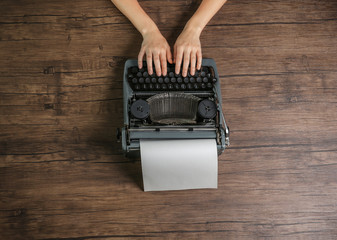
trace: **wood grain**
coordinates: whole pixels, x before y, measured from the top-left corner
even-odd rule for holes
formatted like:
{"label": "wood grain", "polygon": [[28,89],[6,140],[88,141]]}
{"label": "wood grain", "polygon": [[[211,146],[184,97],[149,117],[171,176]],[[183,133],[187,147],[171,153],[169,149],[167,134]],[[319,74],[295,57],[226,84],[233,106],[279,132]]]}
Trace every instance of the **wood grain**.
{"label": "wood grain", "polygon": [[[140,162],[124,158],[120,146],[115,140],[115,130],[122,125],[122,75],[124,60],[137,57],[142,37],[129,22],[109,1],[3,0],[0,6],[0,239],[235,239],[337,239],[337,146],[337,2],[333,0],[266,1],[250,0],[229,1],[211,21],[201,36],[204,57],[215,58],[221,80],[224,113],[231,130],[231,146],[219,158],[219,188],[215,190],[197,190],[143,193]],[[200,1],[160,1],[139,1],[157,24],[171,46]]]}

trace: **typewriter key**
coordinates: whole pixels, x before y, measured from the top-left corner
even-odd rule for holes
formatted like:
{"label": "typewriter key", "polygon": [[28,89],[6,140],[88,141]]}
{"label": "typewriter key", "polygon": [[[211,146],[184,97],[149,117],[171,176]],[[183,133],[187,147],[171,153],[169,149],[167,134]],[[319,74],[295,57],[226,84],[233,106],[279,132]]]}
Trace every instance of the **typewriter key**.
{"label": "typewriter key", "polygon": [[131,72],[135,74],[137,74],[138,70],[138,68],[136,67],[132,67]]}
{"label": "typewriter key", "polygon": [[182,83],[182,78],[180,77],[178,77],[177,80],[178,83]]}
{"label": "typewriter key", "polygon": [[181,84],[181,89],[186,89],[186,85],[185,84]]}
{"label": "typewriter key", "polygon": [[137,78],[133,78],[132,81],[132,83],[136,84],[137,82]]}
{"label": "typewriter key", "polygon": [[138,82],[139,80],[139,83],[144,83],[144,78],[139,78]]}
{"label": "typewriter key", "polygon": [[198,89],[199,87],[197,83],[193,84],[194,89]]}
{"label": "typewriter key", "polygon": [[158,83],[163,83],[163,78],[161,77],[159,78],[158,79]]}
{"label": "typewriter key", "polygon": [[149,115],[149,106],[147,102],[141,99],[140,99],[132,103],[132,104],[130,109],[133,116],[138,119],[144,119],[148,117]]}
{"label": "typewriter key", "polygon": [[137,75],[137,77],[142,77],[142,73],[140,72],[138,72]]}
{"label": "typewriter key", "polygon": [[153,84],[149,84],[149,89],[152,89],[150,90],[154,89],[154,85]]}
{"label": "typewriter key", "polygon": [[169,74],[169,78],[170,76],[171,78],[175,76],[174,72],[170,72]]}
{"label": "typewriter key", "polygon": [[180,85],[178,84],[176,84],[174,85],[175,89],[177,89],[178,90]]}
{"label": "typewriter key", "polygon": [[164,81],[165,83],[169,83],[170,81],[171,80],[167,77],[165,77]]}
{"label": "typewriter key", "polygon": [[149,75],[147,71],[146,70],[143,74],[143,77],[148,77]]}
{"label": "typewriter key", "polygon": [[150,78],[146,78],[145,81],[145,83],[150,83]]}
{"label": "typewriter key", "polygon": [[172,83],[175,83],[177,81],[175,77],[172,77],[171,80]]}
{"label": "typewriter key", "polygon": [[190,79],[190,83],[195,83],[195,78],[191,77]]}
{"label": "typewriter key", "polygon": [[214,83],[218,80],[216,78],[213,78],[213,83]]}
{"label": "typewriter key", "polygon": [[168,84],[168,89],[172,90],[173,89],[173,85],[172,84]]}
{"label": "typewriter key", "polygon": [[166,84],[162,84],[161,86],[162,90],[166,90],[167,89],[167,85]]}
{"label": "typewriter key", "polygon": [[202,78],[200,77],[198,77],[197,80],[198,83],[201,83],[202,82]]}
{"label": "typewriter key", "polygon": [[212,88],[212,84],[210,83],[208,83],[207,86],[208,88]]}
{"label": "typewriter key", "polygon": [[186,76],[184,79],[185,84],[186,83],[190,82],[189,81],[189,80]]}
{"label": "typewriter key", "polygon": [[215,117],[217,112],[217,110],[216,106],[214,102],[208,99],[205,99],[201,101],[198,106],[198,113],[202,118],[207,119],[211,119]]}
{"label": "typewriter key", "polygon": [[140,85],[138,84],[136,84],[135,87],[136,90],[140,90]]}
{"label": "typewriter key", "polygon": [[160,84],[156,83],[158,84],[155,84],[155,87],[158,91],[160,88]]}
{"label": "typewriter key", "polygon": [[201,73],[201,77],[205,77],[206,75],[206,74],[203,70]]}
{"label": "typewriter key", "polygon": [[206,77],[204,77],[203,80],[204,83],[207,83],[208,82],[208,78]]}
{"label": "typewriter key", "polygon": [[206,87],[205,83],[202,83],[201,86],[202,89],[205,89]]}
{"label": "typewriter key", "polygon": [[152,83],[156,83],[157,79],[156,81],[156,78],[153,78],[151,79]]}
{"label": "typewriter key", "polygon": [[193,87],[191,83],[188,83],[187,86],[187,88],[191,90]]}

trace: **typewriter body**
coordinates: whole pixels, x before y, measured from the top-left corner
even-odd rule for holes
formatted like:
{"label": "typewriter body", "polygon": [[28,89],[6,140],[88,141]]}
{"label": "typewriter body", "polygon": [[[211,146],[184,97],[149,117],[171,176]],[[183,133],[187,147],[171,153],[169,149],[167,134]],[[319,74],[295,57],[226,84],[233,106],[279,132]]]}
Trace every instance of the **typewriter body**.
{"label": "typewriter body", "polygon": [[166,76],[149,75],[147,71],[146,64],[142,69],[138,69],[138,64],[136,59],[128,59],[125,64],[123,80],[123,97],[124,125],[122,129],[118,134],[122,141],[122,147],[127,157],[140,157],[140,140],[145,139],[157,140],[164,139],[216,139],[218,154],[219,156],[229,144],[229,129],[226,123],[222,110],[219,78],[215,63],[213,59],[203,59],[202,64],[202,68],[192,76],[188,73],[187,78],[174,73],[174,65],[168,65],[168,72]]}

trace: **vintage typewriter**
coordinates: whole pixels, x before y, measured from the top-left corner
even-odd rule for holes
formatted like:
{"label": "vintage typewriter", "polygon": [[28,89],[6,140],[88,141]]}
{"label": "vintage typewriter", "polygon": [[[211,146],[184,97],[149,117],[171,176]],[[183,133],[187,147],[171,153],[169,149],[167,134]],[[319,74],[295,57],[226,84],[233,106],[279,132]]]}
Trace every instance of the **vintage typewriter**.
{"label": "vintage typewriter", "polygon": [[175,74],[175,66],[169,64],[166,76],[149,75],[145,61],[142,69],[138,68],[137,60],[130,59],[125,62],[123,81],[124,127],[117,132],[117,138],[122,140],[122,147],[128,157],[140,157],[140,140],[145,139],[176,139],[215,139],[217,144],[218,154],[219,156],[229,144],[229,129],[227,125],[222,111],[220,86],[218,73],[215,63],[213,59],[203,59],[201,69],[197,71],[193,77],[189,72],[187,77],[184,77],[180,74]]}

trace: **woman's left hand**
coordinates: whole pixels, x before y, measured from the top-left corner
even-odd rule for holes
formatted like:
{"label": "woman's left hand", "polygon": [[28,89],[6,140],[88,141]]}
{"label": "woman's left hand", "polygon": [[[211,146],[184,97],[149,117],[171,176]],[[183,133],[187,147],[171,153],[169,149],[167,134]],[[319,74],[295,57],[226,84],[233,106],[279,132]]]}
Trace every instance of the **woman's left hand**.
{"label": "woman's left hand", "polygon": [[190,74],[193,75],[195,74],[195,70],[201,68],[202,57],[201,48],[200,37],[200,33],[194,29],[185,28],[177,39],[174,48],[174,61],[176,65],[175,71],[178,75],[182,64],[182,76],[185,77],[188,71],[188,67],[190,66]]}

